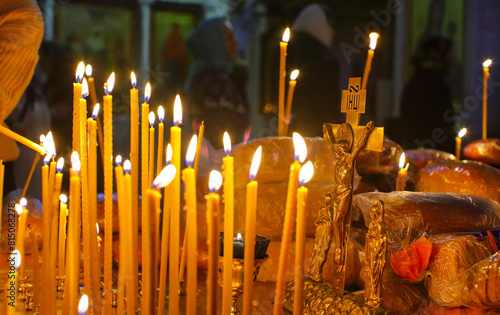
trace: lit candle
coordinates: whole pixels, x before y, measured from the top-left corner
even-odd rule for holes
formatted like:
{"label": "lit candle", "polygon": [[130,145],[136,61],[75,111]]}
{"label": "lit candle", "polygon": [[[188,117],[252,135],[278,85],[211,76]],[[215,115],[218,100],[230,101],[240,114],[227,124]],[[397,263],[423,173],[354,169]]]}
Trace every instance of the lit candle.
{"label": "lit candle", "polygon": [[489,78],[490,73],[489,72],[489,68],[493,60],[489,59],[483,62],[483,114],[482,135],[482,139],[485,140],[487,139],[487,82]]}
{"label": "lit candle", "polygon": [[78,315],[86,315],[89,305],[89,299],[87,295],[85,293],[81,298],[78,305]]}
{"label": "lit candle", "polygon": [[[161,252],[160,265],[160,276],[159,280],[160,286],[159,291],[158,314],[160,315],[164,314],[165,310],[166,289],[167,275],[167,268],[168,262],[170,225],[171,199],[171,184],[165,186],[164,191],[163,217],[162,228]],[[169,166],[171,161],[172,155],[172,148],[169,142],[166,151],[166,165]],[[172,176],[175,177],[175,172]]]}
{"label": "lit candle", "polygon": [[88,171],[89,203],[89,219],[90,241],[90,258],[92,262],[90,265],[91,279],[91,296],[93,303],[94,313],[101,314],[100,307],[101,300],[100,287],[100,261],[98,253],[97,234],[95,227],[97,220],[97,150],[96,121],[99,111],[99,104],[96,104],[91,117],[87,119],[88,141]]}
{"label": "lit candle", "polygon": [[[131,303],[127,303],[127,313],[134,314],[137,309],[137,294],[138,272],[134,264],[137,264],[137,252],[133,252],[131,247],[125,245],[124,250],[125,259],[129,258],[125,265],[128,266],[126,278],[127,296],[127,301],[131,301]],[[127,159],[124,163],[124,174],[123,178],[124,184],[125,206],[126,212],[125,216],[126,220],[125,224],[128,230],[133,226],[133,220],[138,218],[133,213],[131,198],[133,198],[132,193],[131,162]],[[137,242],[137,230],[135,230],[130,233],[126,233],[124,236],[126,243],[131,244],[136,238],[135,242]]]}
{"label": "lit candle", "polygon": [[280,55],[279,78],[279,91],[278,108],[279,112],[278,121],[278,136],[284,136],[284,123],[285,87],[286,67],[286,63],[287,47],[290,36],[290,29],[287,27],[283,35],[282,40],[280,43]]}
{"label": "lit candle", "polygon": [[398,176],[396,184],[396,191],[404,191],[405,189],[406,184],[407,180],[407,171],[409,166],[409,162],[405,165],[405,156],[404,152],[403,152],[400,158]]}
{"label": "lit candle", "polygon": [[58,274],[59,278],[65,278],[65,256],[66,234],[66,225],[68,212],[67,205],[67,196],[61,193],[60,198],[60,202],[59,223],[59,227],[58,250]]}
{"label": "lit candle", "polygon": [[[180,209],[180,171],[177,171],[174,179],[171,185],[171,217],[170,221],[171,225],[170,232],[170,241],[169,280],[169,314],[179,314],[179,297],[177,292],[179,291],[179,263]],[[170,130],[170,139],[172,147],[172,163],[176,168],[176,170],[180,170],[181,156],[181,130],[180,126],[182,123],[182,107],[179,95],[177,95],[175,99],[173,113],[173,125]]]}
{"label": "lit candle", "polygon": [[150,125],[149,132],[149,168],[148,183],[149,187],[152,183],[154,178],[154,165],[155,137],[155,130],[154,126],[155,120],[155,115],[153,111],[152,110],[149,114],[149,127]]}
{"label": "lit candle", "polygon": [[[37,152],[33,160],[33,162],[29,173],[24,186],[23,190],[21,194],[21,198],[24,198],[26,195],[27,190],[29,186],[31,179],[35,169],[38,164],[40,158],[40,154],[41,153]],[[0,198],[0,205],[2,201]],[[0,217],[0,222],[1,220],[1,215]],[[0,231],[1,233],[1,229],[0,227]]]}
{"label": "lit candle", "polygon": [[[124,311],[125,278],[128,273],[128,261],[130,257],[125,257],[125,247],[128,242],[128,235],[132,232],[127,229],[126,222],[127,218],[125,200],[123,168],[122,165],[122,158],[119,154],[115,159],[116,166],[115,167],[116,188],[117,194],[118,215],[119,223],[119,230],[123,239],[119,243],[118,273],[117,296],[117,313],[123,315]],[[129,243],[127,247],[130,247]]]}
{"label": "lit candle", "polygon": [[[85,68],[85,72],[87,80],[88,85],[91,104],[97,104],[98,102],[98,98],[96,92],[95,85],[95,81],[92,75],[93,70],[91,65],[87,64]],[[97,126],[97,132],[99,148],[100,148],[101,157],[104,157],[103,147],[104,145],[104,139],[102,131],[102,125],[100,120],[98,116],[96,120]]]}
{"label": "lit candle", "polygon": [[371,70],[371,66],[374,54],[374,53],[379,35],[378,33],[373,32],[369,34],[370,40],[369,48],[366,62],[362,79],[362,84],[361,89],[366,89],[368,77]]}
{"label": "lit candle", "polygon": [[303,314],[303,308],[304,304],[303,300],[304,292],[304,274],[305,251],[306,229],[306,223],[307,215],[306,210],[308,190],[304,185],[312,178],[314,171],[313,165],[311,161],[309,161],[301,168],[299,176],[299,184],[301,185],[297,190],[297,210],[296,243],[295,266],[294,277],[295,275],[294,306],[293,315],[299,315]]}
{"label": "lit candle", "polygon": [[206,282],[207,284],[207,306],[206,310],[208,315],[215,315],[217,310],[217,274],[218,270],[219,242],[220,238],[219,233],[219,211],[220,198],[218,194],[218,191],[222,183],[222,175],[217,171],[213,170],[210,174],[209,181],[209,193],[206,197],[206,212],[208,235],[207,241],[208,253],[208,269]]}
{"label": "lit candle", "polygon": [[[155,228],[153,223],[154,209],[156,209],[156,197],[150,196],[159,193],[151,189],[147,189],[145,194],[143,196],[142,203],[143,207],[142,220],[142,278],[142,292],[141,309],[144,314],[152,314],[153,294],[155,288],[153,284],[154,274],[153,267],[154,269],[154,232]],[[161,196],[157,199],[161,198]],[[159,200],[158,205],[159,207]]]}
{"label": "lit candle", "polygon": [[186,230],[188,231],[185,235],[187,238],[187,278],[186,289],[187,293],[186,304],[186,314],[196,314],[197,286],[197,238],[196,197],[196,183],[193,165],[196,152],[197,136],[193,135],[186,154],[186,167],[182,172],[182,178],[185,188],[185,192]]}
{"label": "lit candle", "polygon": [[44,149],[39,145],[35,143],[24,137],[23,137],[16,133],[12,131],[8,128],[4,126],[0,125],[0,133],[1,133],[10,138],[22,144],[39,153],[40,154],[44,155],[45,153]]}
{"label": "lit candle", "polygon": [[77,305],[79,289],[80,261],[80,203],[81,205],[80,192],[81,185],[80,174],[81,166],[78,153],[74,151],[71,157],[72,166],[70,180],[69,208],[68,217],[68,231],[67,238],[66,261],[66,279],[64,289],[64,296],[66,297],[64,300],[66,314],[75,314],[77,311]]}
{"label": "lit candle", "polygon": [[[19,217],[19,222],[16,240],[16,246],[19,250],[21,259],[24,262],[25,255],[24,236],[26,228],[28,213],[27,207],[27,202],[26,198],[21,198],[19,204],[16,204],[15,207]],[[24,279],[25,275],[25,263],[23,263],[19,269],[21,279]]]}
{"label": "lit candle", "polygon": [[144,274],[145,259],[150,258],[145,256],[145,248],[148,246],[146,237],[144,237],[144,230],[148,228],[145,223],[150,222],[147,204],[146,192],[149,186],[150,188],[149,173],[149,132],[148,128],[149,124],[149,106],[148,102],[151,95],[151,86],[148,81],[145,87],[144,98],[141,108],[141,198],[141,234],[143,237],[141,237],[142,259],[141,265],[143,269],[143,278],[145,273]]}
{"label": "lit candle", "polygon": [[462,128],[458,133],[456,137],[455,136],[456,143],[456,147],[455,154],[458,160],[460,160],[461,156],[461,149],[462,137],[466,134],[467,130],[466,128]]}
{"label": "lit candle", "polygon": [[163,167],[163,156],[164,134],[164,109],[160,104],[157,110],[159,122],[158,129],[158,142],[157,151],[158,149],[157,156],[156,177],[160,173]]}
{"label": "lit candle", "polygon": [[112,93],[115,82],[115,74],[113,71],[104,86],[103,107],[104,150],[103,158],[104,194],[104,216],[105,228],[104,273],[104,314],[111,315],[112,311],[112,268],[113,262],[112,255],[113,233],[113,162],[112,158],[113,154],[113,116]]}
{"label": "lit candle", "polygon": [[82,81],[84,74],[84,70],[85,66],[83,62],[79,62],[75,75],[75,82],[73,85],[73,114],[72,147],[73,151],[79,152],[80,148],[80,100],[82,93]]}
{"label": "lit candle", "polygon": [[[58,247],[57,249],[58,241],[58,216],[60,208],[60,204],[59,202],[62,185],[63,177],[64,158],[60,157],[58,161],[56,166],[56,170],[53,193],[51,198],[52,198],[51,218],[50,229],[51,227],[50,236],[50,265],[49,263],[50,271],[50,283],[51,287],[56,287],[56,274]],[[55,292],[50,294],[52,294],[51,298],[56,298]],[[56,306],[54,301],[52,308],[54,310]]]}
{"label": "lit candle", "polygon": [[[136,88],[137,80],[134,72],[131,72],[131,80],[132,88],[130,91],[130,130],[131,134],[130,147],[130,153],[131,171],[130,171],[132,190],[132,223],[133,253],[137,253],[138,251],[138,215],[139,211],[138,206],[138,198],[139,194],[138,191],[139,187],[138,183],[139,149],[139,108],[138,91]],[[138,270],[138,262],[137,254],[134,254],[132,265],[133,270]],[[136,282],[136,287],[139,285]]]}
{"label": "lit candle", "polygon": [[203,140],[204,132],[204,122],[203,120],[199,128],[198,135],[197,146],[196,150],[196,154],[194,164],[195,175],[195,179],[197,179],[199,165],[199,161],[201,153],[201,148]]}
{"label": "lit candle", "polygon": [[223,159],[222,170],[223,170],[224,186],[224,238],[223,279],[223,288],[222,315],[230,315],[232,302],[231,296],[232,292],[232,281],[233,247],[234,219],[234,157],[230,156],[231,152],[231,141],[227,132],[225,132],[223,137],[224,149],[226,155]]}
{"label": "lit candle", "polygon": [[295,151],[294,156],[294,160],[290,167],[290,171],[285,211],[284,218],[282,238],[279,260],[276,286],[275,293],[275,301],[273,315],[282,314],[282,301],[284,296],[285,284],[285,273],[287,265],[287,259],[289,255],[291,240],[296,213],[296,203],[299,174],[301,168],[301,164],[307,156],[307,147],[302,137],[297,133],[293,133],[293,139]]}
{"label": "lit candle", "polygon": [[245,243],[244,254],[244,272],[243,305],[243,315],[250,315],[252,307],[252,298],[254,279],[253,271],[255,254],[255,223],[256,219],[257,197],[258,183],[256,180],[257,173],[260,165],[262,151],[262,147],[260,145],[254,154],[249,173],[250,182],[247,184],[246,205]]}
{"label": "lit candle", "polygon": [[288,133],[288,127],[291,121],[291,113],[294,90],[296,85],[296,80],[299,74],[299,70],[293,70],[290,76],[288,93],[286,105],[285,124],[285,128],[284,135],[286,136]]}

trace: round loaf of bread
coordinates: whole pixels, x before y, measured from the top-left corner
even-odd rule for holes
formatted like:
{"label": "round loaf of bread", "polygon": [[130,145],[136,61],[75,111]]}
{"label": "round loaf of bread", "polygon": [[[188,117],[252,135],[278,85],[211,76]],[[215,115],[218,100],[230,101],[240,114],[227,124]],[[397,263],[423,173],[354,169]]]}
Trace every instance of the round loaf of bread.
{"label": "round loaf of bread", "polygon": [[463,155],[469,159],[495,165],[500,165],[500,139],[487,139],[485,140],[477,140],[470,143],[463,149]]}

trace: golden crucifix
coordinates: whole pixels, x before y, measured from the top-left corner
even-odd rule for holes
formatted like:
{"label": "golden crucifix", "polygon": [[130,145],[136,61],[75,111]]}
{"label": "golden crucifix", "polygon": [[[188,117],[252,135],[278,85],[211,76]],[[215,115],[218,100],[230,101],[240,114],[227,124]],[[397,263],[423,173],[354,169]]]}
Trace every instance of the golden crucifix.
{"label": "golden crucifix", "polygon": [[358,126],[360,115],[365,112],[366,90],[361,90],[361,78],[350,78],[348,89],[343,91],[342,96],[341,111],[346,114],[346,123],[340,124],[323,124],[324,138],[330,147],[335,159],[334,177],[336,186],[333,191],[328,193],[328,200],[319,212],[316,222],[317,227],[311,262],[307,274],[308,279],[321,282],[323,266],[327,259],[329,250],[332,249],[334,254],[334,277],[333,290],[337,296],[343,296],[344,291],[345,271],[351,221],[351,200],[353,188],[353,177],[356,157],[362,149],[382,152],[383,144],[384,128],[374,127],[372,120],[365,126]]}

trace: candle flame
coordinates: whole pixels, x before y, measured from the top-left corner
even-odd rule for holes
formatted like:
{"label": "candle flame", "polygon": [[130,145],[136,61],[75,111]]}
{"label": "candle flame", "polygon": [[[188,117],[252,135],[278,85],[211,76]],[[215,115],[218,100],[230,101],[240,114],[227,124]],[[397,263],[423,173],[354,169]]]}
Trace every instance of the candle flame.
{"label": "candle flame", "polygon": [[20,266],[21,262],[21,258],[20,251],[18,249],[14,249],[12,252],[11,257],[11,261],[12,259],[15,263],[14,264],[15,269],[18,270]]}
{"label": "candle flame", "polygon": [[67,204],[68,199],[66,195],[65,194],[61,194],[59,198],[62,203]]}
{"label": "candle flame", "polygon": [[291,81],[295,81],[297,78],[299,74],[299,70],[296,69],[292,71],[290,75],[290,79]]}
{"label": "candle flame", "polygon": [[106,94],[111,94],[114,87],[115,81],[115,72],[112,72],[107,81],[106,86]]}
{"label": "candle flame", "polygon": [[100,231],[99,224],[96,222],[96,228],[98,237],[100,233]]}
{"label": "candle flame", "polygon": [[92,77],[92,66],[89,64],[87,64],[85,68],[85,72],[87,77]]}
{"label": "candle flame", "polygon": [[223,180],[221,173],[215,170],[213,170],[210,172],[209,181],[209,192],[213,193],[217,193],[219,189],[222,184]]}
{"label": "candle flame", "polygon": [[55,145],[53,139],[53,137],[51,131],[49,131],[49,132],[45,137],[43,144],[43,146],[46,152],[46,159],[48,155],[49,161],[51,157],[52,158],[56,156],[56,152]]}
{"label": "candle flame", "polygon": [[300,164],[301,163],[306,159],[307,155],[307,148],[304,139],[298,133],[294,132],[293,135],[293,140],[295,151],[294,160],[298,160]]}
{"label": "candle flame", "polygon": [[188,167],[193,165],[193,162],[195,157],[197,145],[197,135],[193,135],[193,136],[190,142],[186,155],[186,164]]}
{"label": "candle flame", "polygon": [[256,151],[253,158],[250,169],[249,174],[250,181],[251,180],[255,180],[256,177],[258,172],[261,160],[262,150],[262,146],[259,146]]}
{"label": "candle flame", "polygon": [[75,77],[76,82],[79,83],[81,82],[84,75],[85,67],[84,62],[82,61],[78,64],[76,72]]}
{"label": "candle flame", "polygon": [[223,139],[224,151],[226,155],[229,155],[231,152],[232,147],[231,146],[231,141],[228,133],[225,130],[223,137]]}
{"label": "candle flame", "polygon": [[160,124],[161,123],[163,123],[164,119],[164,109],[162,105],[159,105],[157,111]]}
{"label": "candle flame", "polygon": [[300,185],[304,185],[308,182],[309,182],[312,177],[314,173],[314,169],[313,165],[311,161],[309,161],[301,167],[299,174],[299,183]]}
{"label": "candle flame", "polygon": [[462,128],[457,135],[457,137],[461,138],[466,134],[467,130],[467,128]]}
{"label": "candle flame", "polygon": [[40,136],[40,142],[43,146],[43,144],[45,140],[45,136],[46,135],[42,134]]}
{"label": "candle flame", "polygon": [[78,306],[78,315],[83,315],[87,313],[88,308],[89,304],[89,300],[87,295],[85,293],[81,298],[79,303]]}
{"label": "candle flame", "polygon": [[98,102],[94,107],[93,109],[92,116],[93,119],[96,120],[100,109],[100,105]]}
{"label": "candle flame", "polygon": [[375,32],[373,32],[369,34],[370,40],[369,49],[371,50],[375,50],[377,44],[377,40],[379,36],[379,34]]}
{"label": "candle flame", "polygon": [[173,121],[174,125],[179,126],[182,124],[182,115],[183,115],[182,111],[182,107],[181,100],[179,95],[176,95],[174,103],[173,116]]}
{"label": "candle flame", "polygon": [[282,38],[282,42],[288,43],[288,42],[290,38],[290,29],[287,27],[284,32]]}
{"label": "candle flame", "polygon": [[71,163],[72,169],[74,174],[78,175],[80,173],[81,165],[78,152],[74,151],[71,156]]}
{"label": "candle flame", "polygon": [[130,160],[126,159],[128,160],[125,160],[123,168],[125,173],[129,174],[131,170],[131,164]]}
{"label": "candle flame", "polygon": [[57,162],[56,169],[57,172],[60,173],[62,172],[64,167],[64,163],[65,161],[63,157],[60,157]]}
{"label": "candle flame", "polygon": [[492,61],[493,60],[489,59],[483,62],[483,68],[487,68],[490,67],[491,63],[492,65]]}
{"label": "candle flame", "polygon": [[163,169],[154,180],[152,186],[156,189],[160,189],[165,187],[171,183],[175,176],[176,172],[176,168],[174,165],[170,164],[163,168]]}
{"label": "candle flame", "polygon": [[131,78],[131,84],[133,88],[135,88],[137,83],[137,81],[135,73],[132,71],[130,76]]}
{"label": "candle flame", "polygon": [[241,233],[237,233],[236,240],[242,241],[243,240],[242,235]]}
{"label": "candle flame", "polygon": [[403,152],[400,157],[399,164],[399,169],[402,169],[404,166],[406,161],[404,160],[406,160],[405,155],[405,153]]}
{"label": "candle flame", "polygon": [[86,78],[83,78],[82,87],[82,98],[86,98],[89,94],[89,90],[88,85]]}
{"label": "candle flame", "polygon": [[170,143],[168,143],[166,149],[166,163],[167,165],[171,163],[172,156],[173,154],[172,147]]}
{"label": "candle flame", "polygon": [[155,115],[153,111],[152,110],[149,114],[149,121],[150,127],[153,127],[155,122]]}
{"label": "candle flame", "polygon": [[115,164],[118,166],[122,164],[122,157],[121,155],[117,155],[115,159]]}
{"label": "candle flame", "polygon": [[27,204],[27,199],[23,197],[22,199],[21,197],[19,204],[24,208],[26,208]]}
{"label": "candle flame", "polygon": [[21,216],[23,212],[24,209],[23,208],[21,205],[16,203],[15,205],[15,209],[19,217],[20,216]]}
{"label": "candle flame", "polygon": [[149,102],[151,95],[151,86],[149,82],[148,81],[145,87],[144,98],[144,102]]}

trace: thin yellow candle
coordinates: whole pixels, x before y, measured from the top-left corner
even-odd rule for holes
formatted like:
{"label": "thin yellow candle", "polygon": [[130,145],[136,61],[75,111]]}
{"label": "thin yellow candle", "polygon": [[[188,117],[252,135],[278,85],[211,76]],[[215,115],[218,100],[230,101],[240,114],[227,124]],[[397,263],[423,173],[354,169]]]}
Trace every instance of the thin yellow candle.
{"label": "thin yellow candle", "polygon": [[[41,169],[42,175],[42,209],[47,209],[47,210],[42,212],[43,218],[43,227],[44,231],[50,231],[50,212],[48,209],[50,209],[49,191],[49,163],[52,155],[47,154],[43,162],[44,163]],[[42,268],[42,287],[46,289],[49,285],[48,280],[47,266],[48,262],[48,251],[50,239],[50,233],[43,233],[43,245]],[[47,302],[47,298],[48,290],[41,290],[42,297],[40,306],[43,310]]]}
{"label": "thin yellow candle", "polygon": [[[138,195],[139,197],[138,188],[138,177],[139,155],[139,106],[138,91],[136,88],[137,80],[134,72],[131,72],[131,80],[132,88],[130,91],[130,130],[131,134],[130,147],[130,155],[131,169],[130,174],[131,178],[132,198],[132,243],[133,253],[138,253],[138,215],[139,211],[138,204]],[[137,254],[133,255],[132,269],[137,272],[138,268],[138,261]],[[137,300],[135,296],[133,300]],[[137,288],[138,283],[135,283]]]}
{"label": "thin yellow candle", "polygon": [[156,177],[160,173],[163,168],[163,156],[164,134],[164,109],[160,104],[157,110],[159,122],[158,129],[158,135],[157,158],[156,173]]}
{"label": "thin yellow candle", "polygon": [[[145,227],[146,221],[148,221],[147,215],[148,216],[146,195],[146,191],[150,185],[149,178],[149,116],[149,106],[148,102],[150,98],[151,94],[151,86],[149,82],[145,85],[144,100],[141,107],[141,195],[142,197],[141,202],[141,230],[143,234]],[[142,237],[141,239],[141,243],[143,251],[146,246],[146,238]],[[144,251],[142,257],[142,266],[144,266],[145,258]]]}
{"label": "thin yellow candle", "polygon": [[88,141],[88,174],[89,196],[89,218],[90,240],[90,257],[92,262],[90,266],[91,270],[91,296],[93,303],[92,303],[95,314],[101,314],[100,306],[102,298],[100,292],[100,260],[98,252],[97,236],[97,232],[95,228],[97,221],[97,148],[96,121],[99,111],[99,104],[96,104],[91,117],[87,119]]}
{"label": "thin yellow candle", "polygon": [[[19,204],[14,205],[19,217],[19,222],[16,239],[16,246],[20,253],[21,260],[24,262],[25,255],[24,236],[26,228],[27,223],[28,211],[26,207],[27,205],[27,200],[24,198],[22,198],[19,203]],[[25,274],[25,262],[19,267],[20,278],[24,280]]]}
{"label": "thin yellow candle", "polygon": [[78,305],[78,315],[86,315],[89,307],[89,299],[88,295],[84,294],[81,298]]}
{"label": "thin yellow candle", "polygon": [[73,151],[80,152],[80,100],[82,93],[82,81],[84,74],[84,70],[85,66],[83,62],[79,62],[75,75],[75,81],[76,81],[73,85],[73,118],[72,143],[72,147]]}
{"label": "thin yellow candle", "polygon": [[[91,103],[92,104],[97,104],[98,102],[98,98],[96,92],[95,85],[95,81],[92,75],[92,66],[88,63],[85,68],[85,72],[87,79],[88,84]],[[99,117],[98,116],[96,120],[97,126],[97,131],[98,141],[101,157],[102,159],[105,155],[104,154],[104,138],[102,130],[102,124]],[[104,158],[103,161],[104,163]],[[103,167],[104,169],[104,164]]]}
{"label": "thin yellow candle", "polygon": [[293,162],[290,167],[289,179],[283,228],[282,237],[278,267],[278,271],[275,292],[275,301],[273,315],[282,314],[282,301],[284,297],[285,283],[285,273],[288,261],[287,260],[289,254],[296,209],[296,196],[298,185],[299,173],[301,168],[301,164],[307,156],[307,147],[302,137],[297,133],[293,133],[293,139],[295,151]]}
{"label": "thin yellow candle", "polygon": [[153,111],[152,110],[149,114],[149,127],[150,125],[149,132],[149,168],[148,181],[149,185],[151,185],[153,181],[155,172],[154,171],[154,162],[155,140],[155,130],[154,126],[155,120],[155,115]]}
{"label": "thin yellow candle", "polygon": [[407,180],[407,173],[409,165],[409,163],[408,162],[405,167],[405,163],[405,153],[403,152],[400,158],[398,176],[396,184],[396,191],[404,191],[405,189],[406,184]]}
{"label": "thin yellow candle", "polygon": [[[171,185],[169,184],[165,186],[164,191],[163,219],[162,226],[161,254],[160,263],[160,276],[159,280],[160,286],[159,290],[158,315],[163,315],[165,311],[166,290],[167,274],[168,256],[170,228],[171,197]],[[166,151],[166,164],[167,166],[171,165],[172,152],[172,148],[169,142]],[[175,176],[175,172],[172,176],[174,178]]]}
{"label": "thin yellow candle", "polygon": [[127,241],[128,235],[132,232],[126,228],[126,202],[124,188],[124,180],[122,162],[122,158],[119,154],[115,159],[116,166],[115,167],[116,188],[117,194],[118,215],[119,223],[119,229],[123,238],[119,243],[118,273],[117,296],[117,313],[123,315],[124,311],[125,278],[128,273],[129,264],[128,263],[130,257],[125,257],[126,246],[130,247]]}
{"label": "thin yellow candle", "polygon": [[490,75],[489,71],[489,67],[491,66],[492,61],[493,60],[489,59],[483,62],[483,109],[482,130],[482,139],[485,140],[487,139],[487,83]]}
{"label": "thin yellow candle", "polygon": [[[29,173],[24,186],[23,190],[21,194],[21,198],[24,198],[26,195],[27,190],[29,186],[32,176],[40,158],[40,153],[37,152],[34,159]],[[0,205],[2,200],[0,198]],[[1,220],[1,214],[0,216],[0,222]],[[1,233],[1,228],[0,231]]]}
{"label": "thin yellow candle", "polygon": [[300,186],[297,190],[297,203],[296,236],[295,272],[294,273],[295,278],[294,303],[293,315],[303,315],[304,299],[304,281],[305,243],[306,237],[307,201],[308,189],[304,186],[312,177],[314,173],[314,169],[311,161],[308,161],[301,169],[299,175],[299,180]]}
{"label": "thin yellow candle", "polygon": [[69,208],[68,217],[68,231],[67,238],[66,261],[66,277],[64,291],[64,306],[65,314],[75,314],[77,311],[77,305],[79,290],[80,260],[80,207],[81,203],[80,196],[81,183],[80,176],[80,172],[81,166],[78,153],[74,151],[71,158],[72,166],[70,180]]}
{"label": "thin yellow candle", "polygon": [[255,231],[257,200],[258,183],[256,178],[260,164],[262,152],[262,147],[259,146],[254,155],[249,173],[250,182],[247,184],[246,205],[245,243],[244,246],[244,276],[243,299],[243,315],[250,315],[252,308],[252,299],[254,279],[253,271],[255,255]]}
{"label": "thin yellow candle", "polygon": [[232,298],[231,300],[232,288],[233,240],[234,228],[234,159],[231,155],[231,141],[228,133],[226,131],[223,137],[224,149],[226,156],[224,157],[222,166],[224,182],[224,193],[223,197],[224,203],[224,238],[223,279],[222,313],[224,315],[229,315],[231,312]]}
{"label": "thin yellow candle", "polygon": [[220,239],[219,234],[219,224],[220,198],[218,194],[218,191],[222,183],[222,175],[217,171],[213,170],[210,174],[209,181],[209,193],[206,197],[206,211],[208,234],[207,242],[208,252],[208,269],[206,282],[207,286],[207,305],[206,309],[208,315],[215,315],[217,310],[217,282],[218,264],[219,248],[218,244]]}
{"label": "thin yellow candle", "polygon": [[462,137],[466,134],[467,130],[466,128],[462,128],[458,133],[456,137],[455,138],[456,144],[455,155],[458,160],[460,160],[461,156],[461,151]]}
{"label": "thin yellow candle", "polygon": [[379,35],[378,33],[373,32],[369,34],[370,40],[369,49],[367,54],[367,58],[366,62],[362,79],[362,84],[361,89],[366,89],[368,77],[371,70],[371,66],[374,54],[374,53]]}
{"label": "thin yellow candle", "polygon": [[59,278],[65,278],[65,260],[66,238],[66,225],[68,212],[67,205],[67,196],[61,193],[60,198],[59,226],[58,247],[58,274]]}
{"label": "thin yellow candle", "polygon": [[201,148],[203,140],[205,125],[204,127],[204,122],[203,120],[199,128],[198,135],[197,146],[196,151],[195,162],[194,160],[195,179],[199,178],[198,177],[198,173],[199,163],[201,152]]}
{"label": "thin yellow candle", "polygon": [[[63,174],[62,174],[64,163],[64,158],[60,157],[58,161],[56,167],[56,173],[55,175],[53,193],[51,197],[52,203],[51,208],[50,237],[50,245],[49,250],[50,254],[49,273],[49,284],[51,288],[55,288],[57,284],[56,285],[57,250],[58,250],[57,246],[58,236],[57,238],[58,228],[59,198],[62,186]],[[50,290],[50,312],[56,312],[56,305],[55,303],[56,299],[55,290]],[[51,171],[49,166],[49,173]]]}
{"label": "thin yellow candle", "polygon": [[182,179],[184,184],[185,190],[184,196],[185,200],[186,222],[186,229],[188,232],[185,236],[187,239],[187,276],[186,289],[187,293],[186,302],[186,314],[196,314],[197,286],[197,222],[196,211],[197,207],[196,202],[196,183],[194,169],[192,168],[196,152],[197,136],[193,135],[186,154],[186,167],[182,172]]}
{"label": "thin yellow candle", "polygon": [[178,293],[179,289],[179,258],[180,214],[180,174],[181,152],[181,130],[180,126],[182,123],[182,107],[179,95],[177,95],[175,99],[173,113],[173,125],[170,129],[170,139],[172,147],[172,165],[176,167],[177,172],[171,185],[171,217],[170,221],[171,225],[170,232],[170,241],[169,280],[169,313],[174,315],[179,314],[179,297]]}
{"label": "thin yellow candle", "polygon": [[[155,229],[153,223],[152,217],[157,206],[159,207],[159,199],[161,198],[161,194],[151,189],[147,189],[142,200],[143,210],[142,219],[143,217],[142,234],[142,292],[141,309],[144,314],[152,314],[153,310],[153,295],[155,292],[153,277],[154,279],[154,238],[153,234]],[[159,197],[155,197],[156,194],[160,195]],[[148,212],[145,216],[144,212]]]}
{"label": "thin yellow candle", "polygon": [[4,300],[6,305],[7,315],[14,315],[19,313],[16,310],[17,306],[16,300],[12,301],[12,300],[8,298],[12,287],[14,288],[13,294],[17,294],[19,286],[20,281],[19,280],[19,269],[22,262],[20,253],[18,249],[14,249],[11,254],[8,260],[10,267],[14,267],[14,272],[11,268],[9,272],[8,272],[6,284]]}
{"label": "thin yellow candle", "polygon": [[30,236],[32,247],[33,270],[33,301],[34,305],[39,305],[39,301],[40,299],[39,295],[40,291],[40,281],[39,276],[40,278],[39,272],[40,274],[39,265],[39,256],[38,241],[36,233],[34,230],[30,230],[29,234]]}
{"label": "thin yellow candle", "polygon": [[[137,310],[137,295],[138,273],[137,269],[133,269],[133,264],[137,264],[137,252],[131,252],[131,246],[126,247],[125,253],[126,257],[130,257],[126,265],[129,266],[126,283],[127,293],[127,301],[131,301],[131,303],[127,302],[127,313],[135,313]],[[126,224],[128,230],[133,226],[133,219],[137,219],[137,216],[133,212],[131,200],[132,196],[132,185],[131,170],[132,168],[130,160],[126,160],[124,163],[124,174],[123,178],[124,180],[126,219],[125,225]],[[134,232],[125,234],[126,239],[128,244],[132,243],[133,239],[131,238],[137,238],[137,236]]]}
{"label": "thin yellow candle", "polygon": [[287,46],[290,36],[290,29],[287,27],[283,35],[282,40],[280,43],[280,54],[279,77],[279,88],[278,111],[278,136],[284,136],[284,123],[285,89],[286,65]]}
{"label": "thin yellow candle", "polygon": [[105,229],[104,233],[105,237],[104,252],[104,313],[107,315],[112,315],[112,276],[113,260],[112,256],[113,234],[113,163],[112,159],[113,153],[113,114],[112,93],[115,81],[115,73],[113,72],[108,79],[104,88],[103,105],[104,153],[103,163],[104,167],[103,171],[104,179],[104,213]]}
{"label": "thin yellow candle", "polygon": [[288,93],[286,102],[286,106],[285,119],[284,117],[285,123],[285,128],[284,135],[286,136],[288,133],[288,127],[291,121],[291,114],[292,104],[295,86],[297,81],[296,80],[299,74],[299,70],[293,70],[290,76]]}
{"label": "thin yellow candle", "polygon": [[45,154],[45,152],[43,148],[39,145],[35,143],[24,137],[23,137],[4,126],[0,124],[0,133],[20,143],[37,152],[43,155]]}

